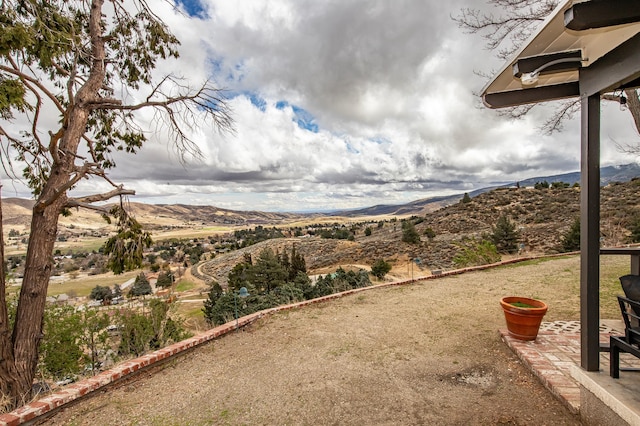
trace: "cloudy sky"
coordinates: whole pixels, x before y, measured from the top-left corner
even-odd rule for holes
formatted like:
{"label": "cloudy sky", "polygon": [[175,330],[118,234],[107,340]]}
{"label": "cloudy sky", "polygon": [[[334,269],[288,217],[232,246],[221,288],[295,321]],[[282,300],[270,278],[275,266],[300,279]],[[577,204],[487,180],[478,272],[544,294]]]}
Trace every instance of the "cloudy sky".
{"label": "cloudy sky", "polygon": [[[179,72],[197,83],[210,76],[226,92],[233,114],[235,133],[222,135],[205,122],[193,136],[204,156],[182,164],[160,131],[137,156],[117,158],[118,167],[111,171],[111,178],[138,192],[130,201],[167,204],[178,203],[211,205],[238,210],[299,211],[354,208],[382,204],[398,204],[438,195],[460,193],[490,185],[579,170],[579,117],[566,123],[563,132],[549,136],[538,130],[549,113],[542,108],[515,123],[484,107],[476,95],[487,81],[475,71],[491,72],[503,64],[485,49],[480,36],[464,34],[450,18],[464,7],[480,7],[485,3],[475,0],[183,0],[180,13],[161,1],[157,12],[182,42],[180,61],[161,65],[160,72]],[[602,165],[625,164],[638,160],[615,149],[615,143],[630,143],[638,139],[629,114],[603,104]],[[15,196],[6,185],[3,196]]]}

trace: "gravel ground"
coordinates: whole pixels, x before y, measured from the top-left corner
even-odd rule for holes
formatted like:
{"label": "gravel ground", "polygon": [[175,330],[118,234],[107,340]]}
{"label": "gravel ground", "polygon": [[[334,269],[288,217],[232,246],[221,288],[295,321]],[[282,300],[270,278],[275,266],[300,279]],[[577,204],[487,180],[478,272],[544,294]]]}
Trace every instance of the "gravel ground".
{"label": "gravel ground", "polygon": [[557,401],[517,359],[500,339],[497,330],[504,327],[504,319],[498,303],[500,297],[510,294],[543,298],[551,307],[545,320],[573,320],[578,318],[578,258],[571,257],[450,277],[407,286],[372,290],[338,300],[268,317],[246,329],[223,338],[176,359],[154,373],[143,373],[136,379],[64,409],[46,423],[54,425],[472,425],[578,425],[580,420]]}

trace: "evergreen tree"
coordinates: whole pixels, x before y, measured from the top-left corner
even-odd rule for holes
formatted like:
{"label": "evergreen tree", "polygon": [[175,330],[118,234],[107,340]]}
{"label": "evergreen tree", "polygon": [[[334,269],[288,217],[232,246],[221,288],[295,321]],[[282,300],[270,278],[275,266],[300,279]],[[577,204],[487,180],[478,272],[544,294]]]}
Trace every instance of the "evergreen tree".
{"label": "evergreen tree", "polygon": [[147,295],[152,293],[152,289],[150,284],[148,280],[142,271],[136,278],[129,293],[132,296],[136,296]]}
{"label": "evergreen tree", "polygon": [[202,310],[204,314],[205,319],[209,324],[214,325],[220,323],[216,320],[218,320],[219,314],[217,305],[219,301],[224,294],[222,287],[217,282],[213,282],[209,290],[207,300],[204,301],[204,306]]}
{"label": "evergreen tree", "polygon": [[289,279],[293,280],[301,273],[306,274],[307,270],[306,266],[306,262],[303,255],[295,251],[295,245],[292,250],[291,260],[290,265]]}
{"label": "evergreen tree", "polygon": [[580,250],[580,218],[577,216],[568,231],[563,235],[561,239],[562,251],[567,252]]}
{"label": "evergreen tree", "polygon": [[254,280],[253,265],[246,262],[246,256],[244,261],[239,263],[234,266],[228,275],[228,286],[230,289],[237,290],[244,286],[245,287],[249,286]]}
{"label": "evergreen tree", "polygon": [[491,240],[499,252],[504,253],[515,253],[517,250],[517,244],[519,236],[514,223],[510,221],[506,215],[501,215],[496,224],[492,229]]}
{"label": "evergreen tree", "polygon": [[165,272],[161,272],[158,276],[157,283],[156,281],[156,286],[162,288],[167,288],[172,286],[173,282],[172,276],[171,273]]}
{"label": "evergreen tree", "polygon": [[628,229],[629,229],[630,233],[629,239],[631,243],[636,243],[640,242],[640,216],[636,216],[632,221]]}
{"label": "evergreen tree", "polygon": [[89,298],[93,300],[100,300],[104,302],[102,303],[107,303],[112,300],[113,296],[114,296],[110,287],[97,285],[91,291]]}
{"label": "evergreen tree", "polygon": [[464,193],[464,195],[461,201],[463,203],[470,203],[472,201],[468,193]]}
{"label": "evergreen tree", "polygon": [[265,249],[260,254],[255,264],[252,269],[254,279],[252,283],[256,288],[259,293],[269,293],[274,289],[285,283],[288,277],[288,273],[282,265],[274,252],[270,249]]}
{"label": "evergreen tree", "polygon": [[402,241],[407,243],[414,244],[418,244],[420,241],[420,237],[416,230],[415,226],[412,222],[408,221],[403,221],[402,226]]}

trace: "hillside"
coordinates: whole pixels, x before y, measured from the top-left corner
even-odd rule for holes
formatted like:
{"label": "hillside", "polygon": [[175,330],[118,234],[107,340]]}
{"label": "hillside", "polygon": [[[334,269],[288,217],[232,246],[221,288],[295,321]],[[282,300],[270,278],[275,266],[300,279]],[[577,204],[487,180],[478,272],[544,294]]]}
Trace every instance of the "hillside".
{"label": "hillside", "polygon": [[[154,232],[182,229],[186,230],[204,227],[222,226],[227,228],[238,227],[251,227],[259,225],[276,225],[302,219],[312,218],[317,215],[302,215],[290,213],[276,213],[252,211],[237,211],[218,208],[214,206],[178,205],[156,205],[140,203],[128,203],[128,207],[132,215],[147,229]],[[69,238],[84,236],[92,236],[99,237],[107,235],[112,229],[97,212],[80,209],[72,209],[69,217],[60,216],[59,235]],[[31,213],[34,201],[20,198],[7,198],[2,200],[2,207],[4,230],[7,234],[12,228],[24,234],[29,232]]]}
{"label": "hillside", "polygon": [[[453,268],[453,258],[459,250],[459,243],[467,238],[480,238],[491,230],[499,216],[506,214],[517,226],[520,233],[520,243],[524,244],[523,254],[547,254],[559,252],[561,238],[579,215],[580,188],[539,189],[510,187],[497,189],[474,196],[469,203],[456,202],[426,214],[415,215],[412,219],[422,240],[417,244],[403,243],[401,222],[388,216],[370,217],[355,223],[354,219],[332,217],[330,222],[355,232],[355,241],[323,239],[318,236],[272,240],[226,255],[218,255],[211,263],[200,267],[200,273],[223,282],[229,269],[237,262],[243,251],[256,252],[268,246],[277,251],[294,246],[303,254],[312,273],[324,273],[332,268],[349,265],[370,265],[380,258],[393,262],[395,272],[402,270],[406,276],[411,267],[427,274],[430,270]],[[314,228],[307,227],[313,223],[328,227],[327,216],[253,212],[238,212],[203,206],[156,206],[132,203],[131,206],[137,218],[157,235],[163,230],[175,228],[213,233],[221,231],[209,231],[207,227],[218,224],[228,231],[242,227],[269,226],[278,225],[284,228],[293,223],[304,234]],[[601,189],[601,215],[602,245],[615,246],[627,243],[630,224],[640,216],[640,178],[628,182],[609,184]],[[61,233],[82,233],[96,236],[105,235],[109,230],[97,215],[73,211],[71,218],[61,218]],[[3,201],[5,232],[28,225],[29,204],[23,200],[7,199]],[[429,239],[423,234],[429,228],[435,232],[435,238]],[[372,235],[364,235],[368,227]],[[419,263],[411,263],[411,259],[419,259]]]}
{"label": "hillside", "polygon": [[[339,216],[352,217],[380,215],[384,214],[391,215],[421,215],[428,214],[441,208],[452,205],[461,200],[463,193],[449,196],[434,197],[417,200],[401,205],[378,205],[360,209],[337,211],[332,213]],[[565,182],[572,186],[576,183],[580,184],[580,171],[562,174],[536,177],[508,183],[504,185],[483,188],[468,192],[471,197],[499,188],[528,187],[533,187],[536,183],[545,181],[549,183],[556,182]],[[601,186],[619,182],[627,182],[640,175],[640,165],[633,163],[632,164],[604,167],[600,169],[600,177]]]}
{"label": "hillside", "polygon": [[[466,238],[481,238],[483,234],[490,233],[498,217],[505,214],[516,224],[520,234],[520,242],[525,245],[522,255],[555,254],[559,252],[561,239],[579,215],[580,188],[543,189],[523,188],[502,188],[478,195],[468,203],[457,203],[420,217],[416,216],[412,218],[421,237],[420,244],[410,244],[402,242],[402,229],[400,221],[384,221],[382,227],[370,222],[358,224],[354,241],[323,239],[317,237],[270,240],[214,259],[200,266],[200,271],[206,278],[215,279],[224,284],[230,268],[241,260],[245,252],[255,254],[267,247],[278,251],[295,246],[296,250],[304,255],[311,273],[325,273],[332,268],[351,265],[370,265],[380,258],[393,262],[395,271],[402,270],[406,276],[411,268],[415,268],[416,273],[427,273],[434,269],[448,269],[454,267],[452,259],[459,250],[458,244]],[[608,185],[601,190],[602,246],[617,246],[627,243],[628,228],[632,222],[640,217],[640,178],[629,182]],[[432,228],[436,235],[432,240],[423,235],[427,228]],[[372,231],[370,236],[365,236],[365,230],[368,225]],[[419,259],[419,263],[411,265],[411,259]]]}

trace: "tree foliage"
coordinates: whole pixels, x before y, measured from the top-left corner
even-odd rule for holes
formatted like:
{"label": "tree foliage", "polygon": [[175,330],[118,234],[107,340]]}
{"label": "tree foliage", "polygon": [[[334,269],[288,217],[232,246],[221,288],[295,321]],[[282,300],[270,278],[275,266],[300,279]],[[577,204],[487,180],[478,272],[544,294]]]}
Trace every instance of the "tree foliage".
{"label": "tree foliage", "polygon": [[[204,317],[210,325],[219,325],[245,315],[276,306],[310,299],[345,290],[371,285],[367,271],[352,272],[340,269],[333,274],[318,278],[315,285],[306,273],[304,257],[296,251],[294,246],[290,254],[286,249],[280,255],[267,248],[259,253],[255,261],[248,255],[228,273],[228,288],[226,292],[216,281],[211,285],[203,309]],[[248,290],[249,296],[240,298],[239,290],[244,287]]]}
{"label": "tree foliage", "polygon": [[458,267],[465,267],[489,264],[492,263],[499,262],[501,258],[495,245],[491,241],[485,240],[466,240],[458,244],[459,250],[453,259],[453,263]]}
{"label": "tree foliage", "polygon": [[140,296],[147,295],[152,293],[152,289],[150,283],[142,271],[138,276],[136,276],[135,280],[129,292],[129,296]]}
{"label": "tree foliage", "polygon": [[109,301],[113,299],[114,295],[110,287],[97,285],[91,291],[89,298],[93,300]]}
{"label": "tree foliage", "polygon": [[170,272],[166,272],[162,271],[164,272],[160,272],[157,279],[156,286],[162,288],[167,288],[172,286],[173,282],[173,277],[171,273]]}
{"label": "tree foliage", "polygon": [[75,376],[87,368],[91,371],[107,358],[109,349],[107,327],[109,319],[106,313],[91,309],[79,311],[70,306],[49,305],[45,311],[44,326],[44,335],[39,360],[39,369],[44,376],[55,380],[59,380]]}
{"label": "tree foliage", "polygon": [[392,269],[392,265],[384,260],[385,259],[379,259],[372,265],[371,270],[372,275],[379,279],[381,279]]}
{"label": "tree foliage", "polygon": [[630,235],[628,240],[632,243],[636,243],[640,242],[640,216],[636,216],[631,222],[629,226]]}
{"label": "tree foliage", "polygon": [[561,247],[563,252],[568,252],[580,250],[580,218],[576,217],[570,228],[567,231],[561,238]]}
{"label": "tree foliage", "polygon": [[170,314],[170,306],[162,300],[157,299],[153,299],[148,303],[148,308],[141,312],[133,311],[127,311],[119,318],[121,333],[120,345],[118,349],[119,355],[132,355],[139,356],[148,351],[157,349],[165,346],[171,343],[180,341],[190,336],[185,330],[181,320],[173,318]]}
{"label": "tree foliage", "polygon": [[492,232],[490,237],[492,242],[500,253],[515,253],[518,248],[518,242],[519,234],[514,223],[510,221],[506,215],[502,215],[498,219],[495,225],[492,229]]}
{"label": "tree foliage", "polygon": [[412,221],[402,221],[402,241],[407,243],[414,244],[418,244],[420,241],[420,237]]}
{"label": "tree foliage", "polygon": [[[28,399],[36,369],[48,281],[52,267],[51,255],[56,239],[59,214],[71,214],[71,208],[87,208],[110,214],[99,203],[115,197],[124,197],[135,193],[109,179],[107,171],[116,166],[113,153],[119,151],[135,155],[147,140],[146,126],[140,120],[139,110],[152,109],[157,127],[173,142],[182,162],[189,155],[200,156],[197,146],[189,137],[192,128],[202,122],[213,123],[223,130],[231,127],[230,113],[219,91],[206,81],[194,86],[180,76],[171,74],[154,78],[154,70],[164,60],[178,57],[178,40],[144,0],[111,1],[97,0],[78,1],[54,0],[43,2],[32,0],[8,0],[0,3],[0,139],[0,161],[4,170],[15,178],[23,178],[35,196],[24,277],[13,327],[8,329],[4,275],[0,281],[0,340],[0,392],[8,398],[10,407]],[[147,234],[121,211],[116,214],[119,233],[105,245],[105,251],[112,255],[109,265],[116,273],[136,267],[141,259],[141,251],[149,241]],[[112,190],[97,194],[76,196],[74,190],[81,179],[102,179]]]}

